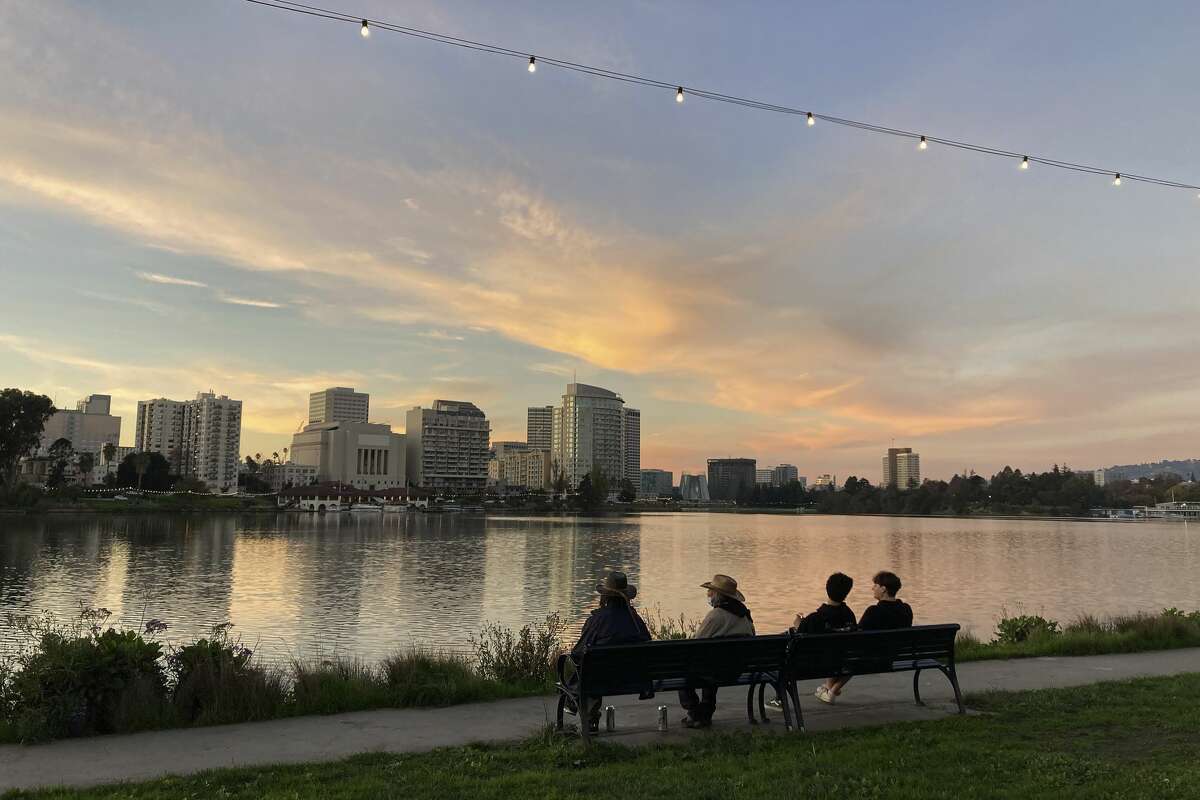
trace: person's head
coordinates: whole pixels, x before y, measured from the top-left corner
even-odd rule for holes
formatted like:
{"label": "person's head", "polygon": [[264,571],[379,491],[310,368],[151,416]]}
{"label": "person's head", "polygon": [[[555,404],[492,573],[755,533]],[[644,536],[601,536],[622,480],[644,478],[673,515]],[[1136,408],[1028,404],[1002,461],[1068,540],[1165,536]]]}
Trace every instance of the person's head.
{"label": "person's head", "polygon": [[853,579],[847,575],[837,571],[829,576],[826,583],[826,590],[828,598],[835,603],[839,603],[843,602],[850,592],[853,586]]}
{"label": "person's head", "polygon": [[629,584],[625,572],[614,571],[606,574],[603,580],[596,585],[596,590],[600,597],[600,607],[616,604],[626,605],[637,596],[637,587]]}
{"label": "person's head", "polygon": [[710,605],[716,607],[723,598],[730,598],[742,603],[746,599],[738,589],[737,581],[728,575],[716,574],[712,580],[704,583],[701,587],[707,589],[707,595]]}
{"label": "person's head", "polygon": [[873,594],[876,600],[894,599],[902,587],[901,581],[897,575],[888,571],[880,571],[873,578]]}

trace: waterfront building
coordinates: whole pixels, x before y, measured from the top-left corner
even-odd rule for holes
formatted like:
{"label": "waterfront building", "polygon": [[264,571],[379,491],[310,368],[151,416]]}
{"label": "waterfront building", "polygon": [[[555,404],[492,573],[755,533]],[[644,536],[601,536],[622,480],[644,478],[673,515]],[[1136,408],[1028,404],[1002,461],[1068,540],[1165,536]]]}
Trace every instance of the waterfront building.
{"label": "waterfront building", "polygon": [[681,477],[680,490],[681,499],[690,502],[710,502],[710,497],[707,476],[683,473]]}
{"label": "waterfront building", "polygon": [[889,448],[882,460],[883,470],[881,486],[885,488],[895,486],[902,490],[917,488],[920,484],[920,476],[919,455],[913,452],[911,448]]}
{"label": "waterfront building", "polygon": [[279,465],[269,461],[261,465],[258,477],[269,485],[272,492],[278,493],[285,489],[293,487],[303,487],[316,483],[318,478],[318,469],[315,465],[303,464],[298,464],[290,460]]}
{"label": "waterfront building", "polygon": [[707,463],[708,471],[708,489],[711,499],[715,501],[736,501],[740,495],[754,488],[756,480],[756,460],[751,458],[728,458],[726,459],[709,459]]}
{"label": "waterfront building", "polygon": [[794,465],[786,464],[780,464],[772,469],[771,474],[771,485],[778,487],[785,486],[799,481],[798,469]]}
{"label": "waterfront building", "polygon": [[641,469],[640,474],[640,481],[638,485],[638,497],[654,499],[663,496],[670,497],[673,493],[673,472],[659,469]]}
{"label": "waterfront building", "polygon": [[530,448],[551,451],[553,442],[553,429],[554,407],[553,405],[534,407],[527,407],[527,442]]}
{"label": "waterfront building", "polygon": [[228,492],[237,490],[240,459],[240,440],[242,413],[242,402],[223,395],[218,396],[211,392],[197,394],[196,399],[185,404],[181,442],[181,474],[202,481],[212,492]]}
{"label": "waterfront building", "polygon": [[340,422],[369,423],[369,394],[356,392],[352,387],[333,387],[310,394],[308,424]]}
{"label": "waterfront building", "polygon": [[498,472],[505,485],[510,488],[521,488],[532,491],[543,491],[551,489],[552,481],[551,458],[549,451],[543,450],[526,450],[522,451],[509,451],[502,459],[497,459],[502,465]]}
{"label": "waterfront building", "polygon": [[504,459],[508,454],[527,451],[531,449],[530,445],[524,442],[514,441],[499,441],[491,443],[489,450],[489,456],[493,459]]}
{"label": "waterfront building", "polygon": [[134,446],[135,452],[159,453],[169,460],[173,469],[177,471],[182,467],[180,463],[183,432],[183,419],[186,403],[162,398],[138,402]]}
{"label": "waterfront building", "polygon": [[116,475],[120,463],[129,455],[135,452],[135,447],[117,446],[113,449],[113,459],[105,459],[103,450],[95,457],[93,470],[90,476],[90,483],[95,484],[102,483],[107,475]]}
{"label": "waterfront building", "polygon": [[75,410],[58,410],[46,420],[37,450],[37,455],[47,455],[51,445],[60,438],[69,440],[75,452],[98,455],[106,444],[119,445],[121,418],[110,414],[111,399],[109,395],[93,394],[77,402]]}
{"label": "waterfront building", "polygon": [[[294,434],[290,451],[292,464],[315,471],[305,482],[333,482],[364,490],[387,489],[406,486],[408,482],[406,436],[392,432],[390,424],[336,421],[307,424],[303,430]],[[300,485],[293,477],[292,486]],[[310,473],[296,473],[296,478]]]}
{"label": "waterfront building", "polygon": [[814,485],[814,490],[833,491],[838,491],[837,479],[835,475],[825,474],[817,475]]}
{"label": "waterfront building", "polygon": [[622,480],[629,480],[636,490],[640,483],[641,464],[640,457],[640,410],[626,407],[622,411],[622,436],[623,450],[622,461],[623,465]]}
{"label": "waterfront building", "polygon": [[487,485],[490,426],[484,413],[471,402],[436,400],[431,409],[415,407],[407,412],[406,419],[408,478],[412,485],[424,488],[462,490],[483,490]]}
{"label": "waterfront building", "polygon": [[763,486],[772,486],[773,474],[774,469],[769,467],[756,469],[756,473],[755,484]]}
{"label": "waterfront building", "polygon": [[625,409],[623,397],[610,390],[578,383],[570,383],[562,397],[561,406],[553,407],[552,442],[552,467],[562,472],[570,486],[575,487],[595,466],[605,474],[614,488],[627,474],[626,469],[638,469],[628,474],[631,480],[635,474],[640,482],[640,412],[635,409]]}

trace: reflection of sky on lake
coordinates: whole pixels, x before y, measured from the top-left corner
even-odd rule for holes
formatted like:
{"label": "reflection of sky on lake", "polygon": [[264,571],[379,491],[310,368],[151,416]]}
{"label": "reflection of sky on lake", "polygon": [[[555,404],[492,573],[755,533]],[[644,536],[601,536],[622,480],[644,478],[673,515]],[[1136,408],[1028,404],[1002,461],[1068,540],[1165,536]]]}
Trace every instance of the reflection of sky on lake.
{"label": "reflection of sky on lake", "polygon": [[[867,583],[874,572],[885,567],[899,573],[920,621],[957,621],[984,634],[1003,608],[1040,612],[1064,621],[1080,613],[1119,613],[1168,607],[1199,608],[1200,530],[1186,524],[810,517],[716,514],[670,514],[592,519],[413,514],[380,516],[170,517],[5,519],[0,537],[0,611],[26,613],[47,610],[63,618],[73,615],[79,602],[109,608],[120,623],[132,626],[155,617],[170,623],[168,639],[196,638],[226,620],[252,646],[273,657],[341,652],[372,657],[412,643],[460,650],[484,620],[516,627],[558,610],[575,630],[594,604],[594,582],[607,569],[624,569],[640,588],[640,606],[699,616],[707,608],[699,584],[718,571],[737,577],[761,631],[782,629],[797,610],[810,610],[822,600],[824,578],[834,570],[846,571],[858,581],[848,603],[859,613],[870,601]],[[12,648],[11,630],[0,626],[5,648]]]}

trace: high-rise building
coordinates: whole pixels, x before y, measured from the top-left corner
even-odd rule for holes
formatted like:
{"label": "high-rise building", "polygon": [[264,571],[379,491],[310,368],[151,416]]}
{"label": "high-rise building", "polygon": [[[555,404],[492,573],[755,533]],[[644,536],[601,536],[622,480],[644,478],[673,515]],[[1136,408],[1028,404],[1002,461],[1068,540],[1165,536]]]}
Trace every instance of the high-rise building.
{"label": "high-rise building", "polygon": [[527,444],[533,449],[551,450],[553,442],[553,428],[554,406],[549,405],[537,407],[527,407]]}
{"label": "high-rise building", "polygon": [[432,409],[415,407],[407,412],[406,423],[408,478],[411,484],[422,488],[472,490],[482,490],[487,486],[490,426],[485,414],[472,403],[460,401],[435,400]]}
{"label": "high-rise building", "polygon": [[640,412],[631,408],[627,414],[623,398],[610,390],[578,383],[570,383],[563,397],[561,406],[553,408],[552,441],[552,460],[554,469],[562,472],[569,485],[574,487],[594,468],[601,470],[614,487],[626,474],[625,470],[629,464],[640,464]]}
{"label": "high-rise building", "polygon": [[780,464],[772,469],[771,484],[774,486],[780,487],[788,485],[799,480],[798,469],[794,465],[786,464]]}
{"label": "high-rise building", "polygon": [[309,424],[341,422],[369,423],[369,394],[356,392],[353,388],[343,387],[332,387],[322,391],[311,393],[309,401]]}
{"label": "high-rise building", "polygon": [[904,490],[920,487],[920,476],[919,455],[913,452],[911,448],[889,448],[882,460],[883,472],[881,485],[885,488],[891,486]]}
{"label": "high-rise building", "polygon": [[767,468],[756,468],[755,476],[755,483],[758,485],[769,486],[772,484],[774,468],[769,467]]}
{"label": "high-rise building", "polygon": [[814,485],[814,490],[835,491],[838,489],[836,476],[825,473],[817,476]]}
{"label": "high-rise building", "polygon": [[680,494],[682,500],[692,502],[710,502],[710,497],[707,476],[681,473]]}
{"label": "high-rise building", "polygon": [[489,453],[490,458],[495,459],[502,459],[509,454],[519,452],[524,452],[531,449],[527,443],[516,441],[497,441],[490,444]]}
{"label": "high-rise building", "polygon": [[640,451],[640,410],[626,407],[622,411],[622,435],[623,451],[622,455],[623,471],[620,479],[630,481],[636,491],[640,483],[641,468]]}
{"label": "high-rise building", "polygon": [[183,418],[187,402],[159,398],[138,402],[134,448],[136,452],[159,453],[169,460],[173,469],[179,471],[181,467],[183,436]]}
{"label": "high-rise building", "polygon": [[181,474],[201,480],[212,491],[226,492],[237,491],[242,411],[242,401],[209,392],[197,394],[196,399],[185,404],[183,422]]}
{"label": "high-rise building", "polygon": [[655,498],[662,496],[671,496],[674,488],[672,472],[659,469],[641,469],[640,474],[640,483],[638,487],[638,497]]}
{"label": "high-rise building", "polygon": [[552,480],[550,452],[546,450],[509,450],[502,459],[497,459],[501,465],[498,474],[508,487],[542,491],[550,489]]}
{"label": "high-rise building", "polygon": [[728,459],[709,459],[707,463],[708,469],[708,488],[711,498],[716,501],[736,501],[741,494],[754,488],[756,480],[756,460],[749,458],[730,458]]}
{"label": "high-rise building", "polygon": [[105,444],[119,445],[121,418],[110,414],[111,396],[94,394],[77,402],[76,410],[57,410],[46,422],[39,442],[38,453],[44,456],[57,439],[65,439],[71,442],[72,448],[78,453],[90,453],[94,455],[101,453]]}

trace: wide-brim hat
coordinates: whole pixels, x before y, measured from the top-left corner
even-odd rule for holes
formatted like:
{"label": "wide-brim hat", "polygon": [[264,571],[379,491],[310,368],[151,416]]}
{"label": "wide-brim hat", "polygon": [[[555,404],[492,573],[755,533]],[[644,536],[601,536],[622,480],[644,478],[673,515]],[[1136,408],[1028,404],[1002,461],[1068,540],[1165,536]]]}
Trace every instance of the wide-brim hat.
{"label": "wide-brim hat", "polygon": [[744,602],[745,598],[741,592],[737,590],[737,581],[728,575],[716,574],[711,581],[701,584],[701,587],[715,591],[721,594],[735,599],[740,602]]}
{"label": "wide-brim hat", "polygon": [[626,574],[622,572],[610,572],[605,576],[604,580],[596,585],[596,591],[601,595],[622,597],[631,601],[637,594],[637,587],[629,584]]}

